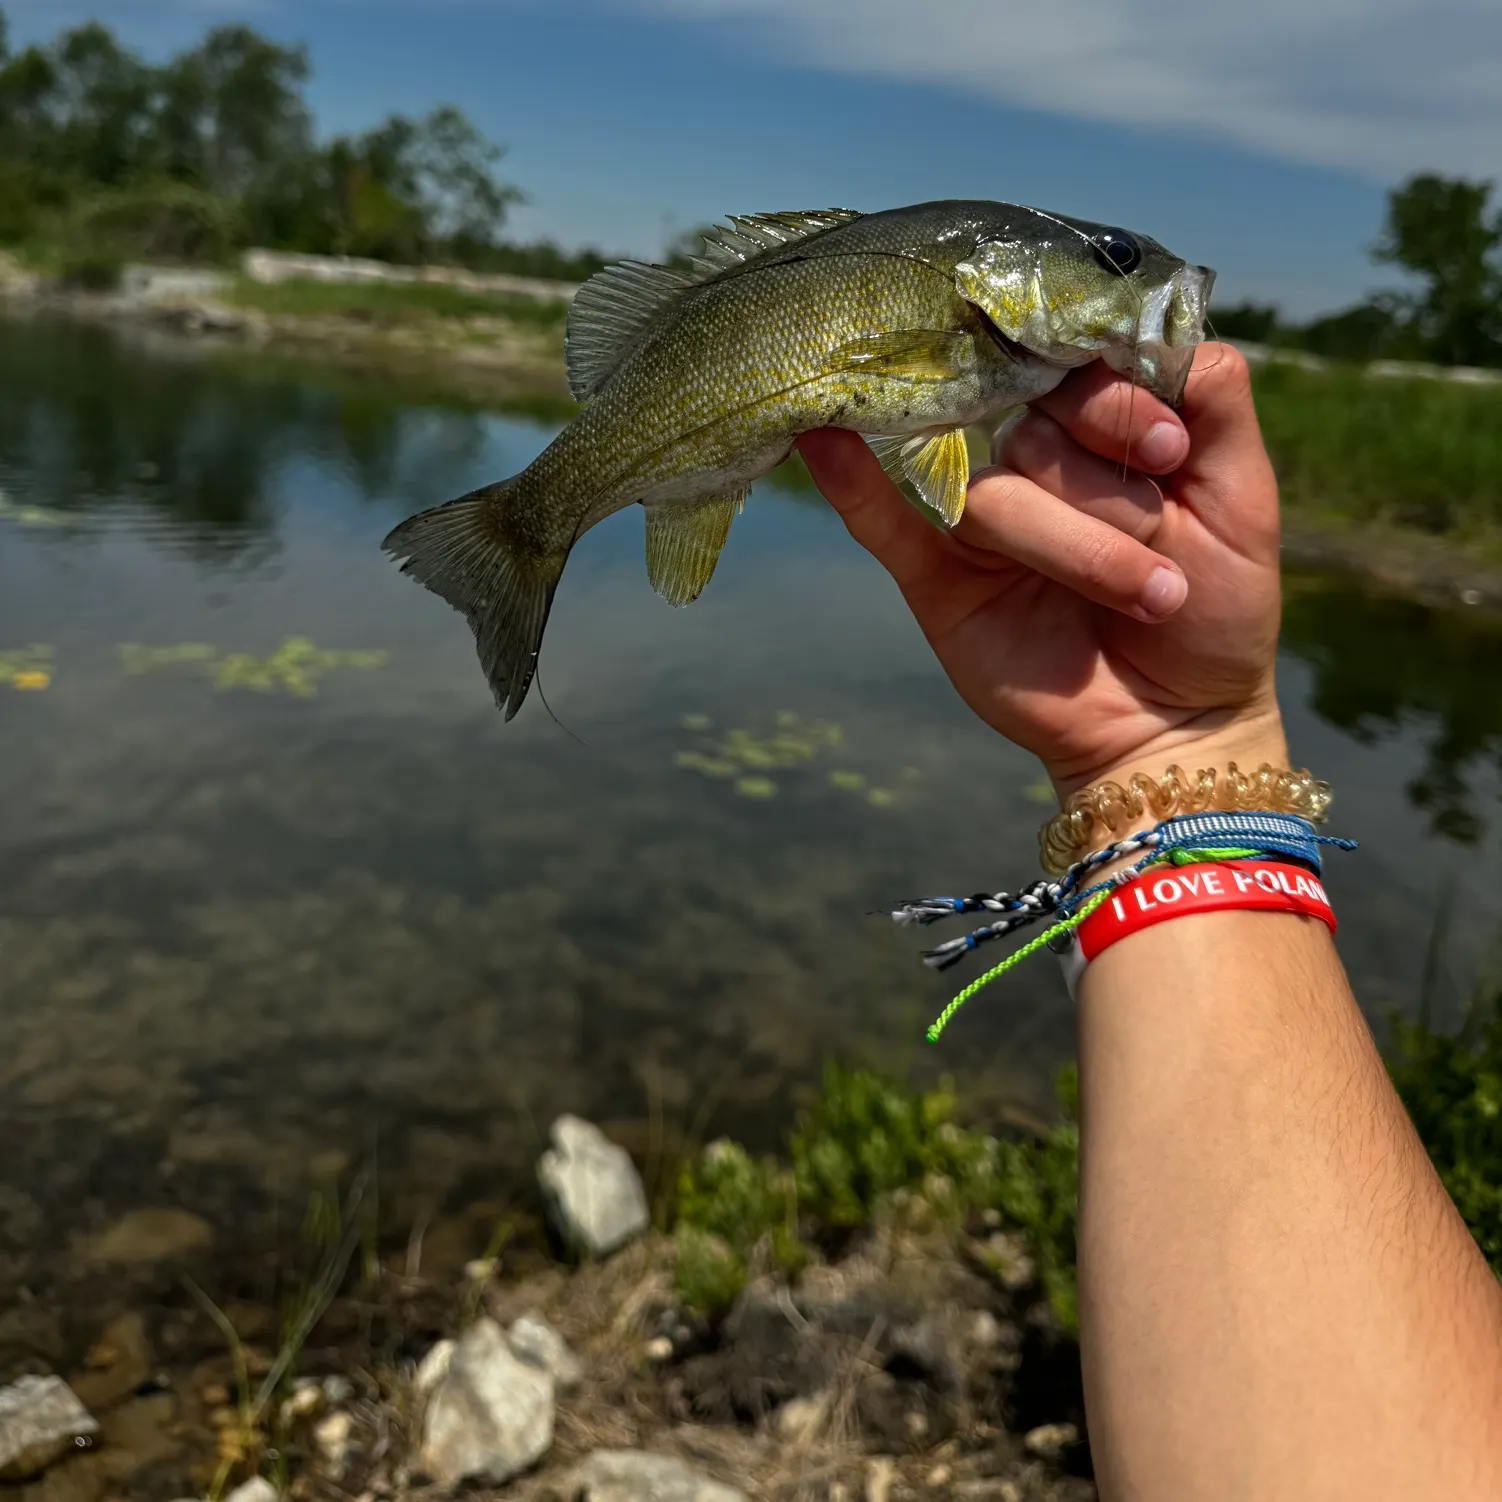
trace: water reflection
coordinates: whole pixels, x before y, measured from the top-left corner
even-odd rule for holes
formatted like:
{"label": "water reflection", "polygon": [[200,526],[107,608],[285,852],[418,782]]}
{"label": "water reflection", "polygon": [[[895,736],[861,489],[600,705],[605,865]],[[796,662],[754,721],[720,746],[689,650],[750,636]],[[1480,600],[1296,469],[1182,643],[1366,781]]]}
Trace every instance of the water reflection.
{"label": "water reflection", "polygon": [[1437,610],[1393,597],[1366,592],[1354,581],[1302,574],[1285,582],[1284,644],[1315,669],[1311,707],[1322,718],[1369,745],[1403,730],[1416,730],[1425,748],[1424,766],[1405,786],[1411,802],[1428,815],[1434,831],[1461,842],[1475,843],[1486,825],[1474,774],[1502,759],[1502,696],[1497,692],[1498,666],[1502,661],[1502,621],[1459,609]]}

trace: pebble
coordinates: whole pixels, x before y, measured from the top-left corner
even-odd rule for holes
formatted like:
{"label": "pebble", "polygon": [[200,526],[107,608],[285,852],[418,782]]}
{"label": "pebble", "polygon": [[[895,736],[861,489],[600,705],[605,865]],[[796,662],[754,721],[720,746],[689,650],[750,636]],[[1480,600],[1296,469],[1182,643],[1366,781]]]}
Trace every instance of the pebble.
{"label": "pebble", "polygon": [[567,1244],[593,1258],[605,1257],[645,1231],[651,1222],[641,1177],[625,1150],[608,1140],[595,1125],[569,1114],[555,1120],[550,1131],[552,1146],[542,1155],[537,1168],[538,1178],[557,1229]]}
{"label": "pebble", "polygon": [[674,1343],[668,1336],[659,1336],[646,1341],[644,1348],[644,1353],[649,1360],[656,1362],[664,1362],[670,1360],[674,1353]]}
{"label": "pebble", "polygon": [[117,1317],[108,1324],[85,1357],[85,1370],[76,1375],[71,1385],[80,1402],[88,1409],[97,1411],[109,1408],[124,1400],[147,1382],[153,1372],[153,1358],[143,1318],[139,1312],[131,1311]]}
{"label": "pebble", "polygon": [[37,1475],[74,1447],[77,1441],[93,1437],[100,1427],[67,1385],[57,1376],[26,1376],[0,1389],[0,1480],[24,1480]]}
{"label": "pebble", "polygon": [[791,1399],[776,1410],[776,1427],[779,1438],[790,1444],[808,1443],[823,1423],[830,1409],[829,1394],[822,1393],[816,1395]]}
{"label": "pebble", "polygon": [[323,1406],[323,1394],[321,1388],[315,1383],[308,1383],[297,1387],[282,1405],[281,1413],[284,1422],[291,1423],[310,1416]]}
{"label": "pebble", "polygon": [[1029,1453],[1042,1459],[1058,1460],[1067,1449],[1079,1440],[1079,1432],[1076,1426],[1070,1423],[1056,1423],[1039,1426],[1029,1431],[1024,1437],[1024,1447]]}
{"label": "pebble", "polygon": [[354,1418],[346,1411],[336,1411],[321,1419],[313,1428],[313,1438],[333,1477],[337,1478],[342,1475],[347,1461]]}

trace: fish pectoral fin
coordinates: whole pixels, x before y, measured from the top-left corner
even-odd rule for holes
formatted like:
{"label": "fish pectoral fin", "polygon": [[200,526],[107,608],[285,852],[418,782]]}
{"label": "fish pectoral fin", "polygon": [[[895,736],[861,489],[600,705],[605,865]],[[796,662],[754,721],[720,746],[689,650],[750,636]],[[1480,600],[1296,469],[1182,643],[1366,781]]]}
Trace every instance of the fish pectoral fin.
{"label": "fish pectoral fin", "polygon": [[646,562],[649,580],[655,592],[676,607],[689,604],[701,594],[714,571],[734,514],[740,509],[746,494],[746,488],[692,502],[644,503],[646,538]]}
{"label": "fish pectoral fin", "polygon": [[922,434],[908,438],[882,436],[868,437],[867,442],[894,483],[911,485],[923,502],[939,514],[949,528],[955,526],[963,513],[969,477],[969,457],[964,428],[952,428],[938,433]]}
{"label": "fish pectoral fin", "polygon": [[827,363],[828,371],[877,375],[919,381],[939,381],[960,378],[974,369],[976,355],[973,337],[966,332],[939,330],[897,330],[852,341],[838,347],[830,353]]}

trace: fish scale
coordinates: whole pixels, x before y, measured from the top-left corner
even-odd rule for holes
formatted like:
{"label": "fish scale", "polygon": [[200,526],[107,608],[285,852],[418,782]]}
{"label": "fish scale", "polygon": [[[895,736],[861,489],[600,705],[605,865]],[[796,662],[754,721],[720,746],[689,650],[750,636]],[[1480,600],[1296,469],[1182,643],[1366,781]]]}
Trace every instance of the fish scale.
{"label": "fish scale", "polygon": [[570,381],[583,409],[524,472],[407,519],[384,544],[412,575],[467,616],[498,704],[511,719],[527,695],[556,586],[570,550],[583,532],[629,504],[644,506],[648,580],[672,604],[686,604],[702,593],[751,483],[786,457],[799,434],[829,425],[870,437],[893,476],[951,527],[962,513],[969,464],[962,430],[1045,395],[1074,367],[1099,358],[1166,400],[1177,401],[1202,328],[1213,272],[1184,262],[1147,236],[1022,206],[978,201],[944,201],[864,215],[843,209],[744,217],[710,236],[697,273],[624,262],[581,287],[571,309],[566,342]]}

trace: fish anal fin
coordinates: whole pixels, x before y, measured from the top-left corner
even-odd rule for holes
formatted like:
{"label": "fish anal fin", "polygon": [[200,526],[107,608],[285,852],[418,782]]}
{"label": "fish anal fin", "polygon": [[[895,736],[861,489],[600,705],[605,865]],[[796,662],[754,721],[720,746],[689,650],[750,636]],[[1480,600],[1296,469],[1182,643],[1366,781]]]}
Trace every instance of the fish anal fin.
{"label": "fish anal fin", "polygon": [[867,441],[889,478],[900,487],[910,486],[925,505],[940,515],[948,527],[956,525],[963,513],[969,476],[969,455],[965,429],[955,428],[908,437],[868,436]]}
{"label": "fish anal fin", "polygon": [[780,248],[861,216],[854,210],[830,209],[731,217],[729,228],[718,226],[706,233],[704,256],[695,259],[695,270],[684,270],[630,260],[609,266],[587,280],[574,296],[565,330],[565,362],[570,389],[576,400],[585,401],[597,393],[640,340],[646,336],[664,314],[694,288],[767,251]]}
{"label": "fish anal fin", "polygon": [[408,519],[386,536],[382,547],[403,564],[401,568],[466,616],[474,634],[482,666],[507,721],[519,710],[535,673],[542,636],[565,557],[532,558],[508,545],[501,524],[515,481],[488,486]]}
{"label": "fish anal fin", "polygon": [[954,527],[963,515],[969,476],[969,455],[964,428],[952,428],[928,438],[911,441],[904,449],[904,471],[925,502],[942,516],[947,526]]}
{"label": "fish anal fin", "polygon": [[976,355],[973,337],[967,332],[940,330],[897,330],[855,340],[838,347],[828,357],[828,368],[833,372],[856,373],[919,381],[941,381],[960,378],[974,370]]}
{"label": "fish anal fin", "polygon": [[673,606],[685,606],[697,598],[708,583],[728,535],[731,521],[745,499],[745,487],[693,502],[644,503],[646,559],[649,580],[653,589]]}

